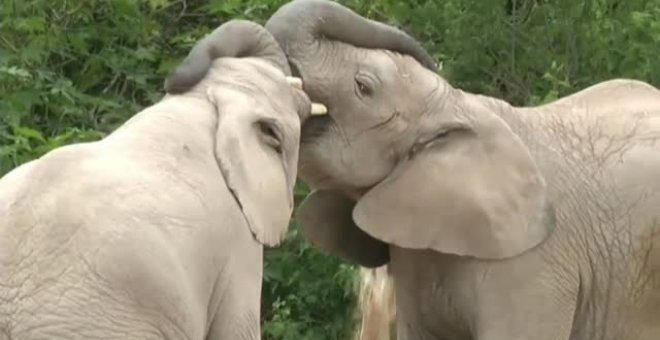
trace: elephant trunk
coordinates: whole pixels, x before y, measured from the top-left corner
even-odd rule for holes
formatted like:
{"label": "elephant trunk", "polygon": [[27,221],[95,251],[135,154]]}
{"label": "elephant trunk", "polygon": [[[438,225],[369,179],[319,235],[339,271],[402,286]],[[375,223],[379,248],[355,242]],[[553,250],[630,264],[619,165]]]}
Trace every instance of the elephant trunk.
{"label": "elephant trunk", "polygon": [[217,28],[213,32],[202,39],[194,46],[189,54],[179,66],[169,74],[165,81],[164,89],[167,93],[176,94],[185,92],[198,83],[206,74],[210,68],[214,59],[225,57],[259,57],[270,61],[288,76],[291,74],[286,57],[273,36],[263,27],[253,22],[245,20],[231,20]]}
{"label": "elephant trunk", "polygon": [[273,35],[289,58],[298,59],[305,56],[309,51],[305,50],[304,46],[311,46],[320,38],[324,38],[344,42],[358,47],[390,50],[412,56],[426,68],[435,71],[436,67],[433,59],[419,42],[397,28],[365,18],[335,2],[327,0],[295,0],[280,7],[265,24],[265,28]]}

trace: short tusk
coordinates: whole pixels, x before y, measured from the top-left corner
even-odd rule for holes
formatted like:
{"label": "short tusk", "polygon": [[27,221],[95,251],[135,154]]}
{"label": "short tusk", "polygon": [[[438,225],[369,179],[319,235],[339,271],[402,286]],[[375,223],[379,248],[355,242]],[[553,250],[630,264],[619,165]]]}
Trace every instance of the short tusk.
{"label": "short tusk", "polygon": [[303,82],[302,84],[302,79],[297,77],[286,77],[287,81],[290,85],[294,87],[302,90]]}
{"label": "short tusk", "polygon": [[325,105],[318,103],[311,103],[311,115],[323,115],[327,114],[327,108]]}

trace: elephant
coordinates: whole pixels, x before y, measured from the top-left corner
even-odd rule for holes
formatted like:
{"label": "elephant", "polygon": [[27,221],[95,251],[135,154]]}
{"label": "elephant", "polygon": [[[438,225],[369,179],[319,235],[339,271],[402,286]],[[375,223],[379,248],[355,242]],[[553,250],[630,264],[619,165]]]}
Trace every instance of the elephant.
{"label": "elephant", "polygon": [[[287,230],[293,209],[293,188],[296,180],[301,122],[310,115],[311,105],[298,78],[292,78],[284,55],[272,36],[260,25],[246,20],[230,20],[196,43],[187,58],[165,79],[167,94],[158,102],[146,108],[101,140],[64,146],[12,170],[0,180],[0,339],[259,339],[263,247],[278,244]],[[199,67],[205,68],[202,78],[189,81]]]}
{"label": "elephant", "polygon": [[549,103],[535,106],[516,106],[499,99],[455,88],[436,71],[435,61],[413,37],[398,28],[362,17],[341,4],[326,0],[294,0],[280,7],[264,25],[285,52],[294,76],[300,76],[311,100],[326,105],[328,115],[310,117],[302,126],[298,176],[313,189],[294,215],[307,239],[318,247],[368,269],[386,266],[394,283],[397,339],[475,340],[558,339],[612,339],[643,340],[660,339],[660,235],[660,91],[644,81],[622,78],[603,81]]}

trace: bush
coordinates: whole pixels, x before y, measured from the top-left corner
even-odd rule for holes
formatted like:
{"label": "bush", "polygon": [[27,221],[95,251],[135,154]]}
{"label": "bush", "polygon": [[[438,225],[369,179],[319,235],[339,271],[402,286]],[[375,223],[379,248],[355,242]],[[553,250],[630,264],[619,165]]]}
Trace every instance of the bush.
{"label": "bush", "polygon": [[461,0],[418,0],[406,1],[384,0],[371,10],[377,18],[403,27],[423,42],[432,55],[444,65],[443,74],[455,85],[469,91],[498,97],[517,105],[531,105],[549,101],[611,78],[627,77],[646,81],[656,86],[660,85],[660,7],[659,0],[583,0],[501,0],[483,1]]}
{"label": "bush", "polygon": [[[285,0],[123,0],[101,1],[65,0],[0,0],[0,175],[61,145],[101,138],[142,108],[160,99],[163,77],[189,50],[199,38],[230,18],[241,18],[263,23]],[[441,72],[455,85],[469,91],[500,97],[518,105],[532,105],[552,100],[603,80],[616,77],[638,78],[660,86],[660,0],[500,0],[484,1],[462,0],[343,0],[345,4],[365,16],[400,26],[421,40],[443,67]],[[263,293],[263,331],[265,339],[347,339],[355,323],[355,268],[310,246],[300,236],[297,227],[292,225],[283,246],[266,250]],[[296,189],[297,202],[308,193],[307,189],[301,182]]]}
{"label": "bush", "polygon": [[[356,305],[357,280],[356,269],[333,256],[329,256],[317,248],[311,246],[300,234],[298,228],[294,226],[290,230],[282,247],[267,249],[265,253],[264,279],[262,315],[265,321],[263,332],[265,339],[297,340],[302,339],[348,339],[352,336],[356,319],[355,309]],[[296,190],[296,204],[300,202],[307,194],[308,190],[303,183],[298,183]]]}

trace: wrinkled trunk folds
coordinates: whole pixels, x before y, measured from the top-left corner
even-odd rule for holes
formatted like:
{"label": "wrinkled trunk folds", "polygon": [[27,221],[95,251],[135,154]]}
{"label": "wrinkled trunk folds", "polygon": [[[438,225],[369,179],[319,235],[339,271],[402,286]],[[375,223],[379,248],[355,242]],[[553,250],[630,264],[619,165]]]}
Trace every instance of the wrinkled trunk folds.
{"label": "wrinkled trunk folds", "polygon": [[169,94],[176,94],[185,92],[201,81],[211,67],[213,60],[224,57],[258,57],[268,60],[284,72],[287,76],[291,74],[285,55],[271,34],[263,27],[253,22],[242,20],[232,20],[224,24],[202,39],[194,46],[189,54],[179,66],[167,77],[164,87]]}
{"label": "wrinkled trunk folds", "polygon": [[314,57],[311,49],[319,40],[326,39],[341,41],[361,48],[385,49],[409,55],[413,57],[427,68],[435,71],[436,67],[433,59],[417,41],[402,31],[388,25],[367,19],[333,1],[323,0],[294,0],[278,9],[264,26],[273,35],[288,57],[294,61]]}

